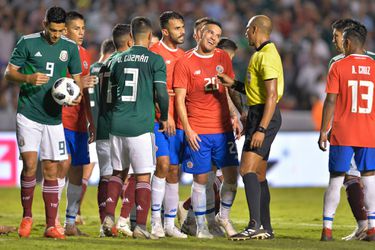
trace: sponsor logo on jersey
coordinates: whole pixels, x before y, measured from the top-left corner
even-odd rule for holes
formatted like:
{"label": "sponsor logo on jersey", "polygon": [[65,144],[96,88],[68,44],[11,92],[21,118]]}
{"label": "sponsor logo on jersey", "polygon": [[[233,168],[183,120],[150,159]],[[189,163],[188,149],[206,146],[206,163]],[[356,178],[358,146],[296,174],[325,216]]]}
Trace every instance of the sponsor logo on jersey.
{"label": "sponsor logo on jersey", "polygon": [[187,162],[187,167],[190,168],[194,167],[193,166],[193,163],[190,161]]}
{"label": "sponsor logo on jersey", "polygon": [[66,50],[62,50],[60,53],[59,59],[64,62],[66,62],[68,59],[68,52]]}
{"label": "sponsor logo on jersey", "polygon": [[88,69],[88,65],[87,61],[83,61],[83,65],[85,69]]}
{"label": "sponsor logo on jersey", "polygon": [[39,51],[37,52],[36,52],[34,56],[37,57],[42,57],[42,55],[40,51]]}
{"label": "sponsor logo on jersey", "polygon": [[195,75],[200,75],[201,74],[201,70],[197,70],[192,74]]}
{"label": "sponsor logo on jersey", "polygon": [[166,64],[170,64],[171,62],[171,60],[166,60],[165,62]]}
{"label": "sponsor logo on jersey", "polygon": [[221,65],[217,65],[216,67],[216,71],[219,73],[223,73],[224,71],[224,67]]}

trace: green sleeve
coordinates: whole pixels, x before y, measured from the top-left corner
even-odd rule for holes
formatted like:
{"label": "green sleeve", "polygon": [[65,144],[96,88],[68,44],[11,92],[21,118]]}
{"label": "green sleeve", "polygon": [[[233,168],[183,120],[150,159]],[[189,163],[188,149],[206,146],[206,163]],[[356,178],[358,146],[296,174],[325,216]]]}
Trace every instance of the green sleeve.
{"label": "green sleeve", "polygon": [[166,87],[166,83],[156,82],[154,84],[156,92],[156,98],[158,101],[159,106],[161,114],[160,119],[161,121],[165,121],[168,119],[169,101],[169,96]]}
{"label": "green sleeve", "polygon": [[82,72],[80,57],[77,45],[72,45],[72,47],[70,55],[70,59],[68,65],[68,71],[69,71],[71,75],[75,75],[83,73]]}
{"label": "green sleeve", "polygon": [[21,38],[17,43],[17,44],[13,51],[9,63],[10,61],[10,64],[20,67],[23,67],[29,55],[29,52],[27,48],[26,42],[23,36]]}
{"label": "green sleeve", "polygon": [[166,84],[166,67],[165,63],[163,59],[160,55],[156,55],[156,59],[154,64],[153,65],[153,79],[154,83],[162,83]]}

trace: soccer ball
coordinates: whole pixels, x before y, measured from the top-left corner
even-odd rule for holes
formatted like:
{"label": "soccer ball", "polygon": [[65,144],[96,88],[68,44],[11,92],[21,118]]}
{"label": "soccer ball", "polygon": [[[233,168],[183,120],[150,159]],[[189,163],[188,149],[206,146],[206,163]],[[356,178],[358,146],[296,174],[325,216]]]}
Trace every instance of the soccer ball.
{"label": "soccer ball", "polygon": [[53,98],[58,104],[63,105],[68,105],[72,104],[73,100],[74,100],[78,97],[80,93],[80,89],[79,87],[73,79],[65,77],[62,77],[55,81],[52,88],[51,93]]}

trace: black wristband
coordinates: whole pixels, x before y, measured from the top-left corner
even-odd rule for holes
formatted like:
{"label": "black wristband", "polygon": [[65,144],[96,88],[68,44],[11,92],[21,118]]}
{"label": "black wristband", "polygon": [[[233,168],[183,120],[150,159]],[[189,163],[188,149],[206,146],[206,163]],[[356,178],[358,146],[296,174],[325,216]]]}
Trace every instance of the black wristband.
{"label": "black wristband", "polygon": [[262,133],[266,133],[266,128],[262,127],[263,126],[258,126],[257,131]]}
{"label": "black wristband", "polygon": [[233,86],[232,84],[231,88],[243,94],[246,94],[245,87],[244,83],[237,80],[235,80]]}

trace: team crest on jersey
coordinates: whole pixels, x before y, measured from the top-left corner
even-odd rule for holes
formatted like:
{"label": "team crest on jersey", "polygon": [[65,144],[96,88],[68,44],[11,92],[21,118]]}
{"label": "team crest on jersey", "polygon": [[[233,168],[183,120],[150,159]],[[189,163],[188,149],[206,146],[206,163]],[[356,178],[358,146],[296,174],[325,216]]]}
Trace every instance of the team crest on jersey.
{"label": "team crest on jersey", "polygon": [[59,59],[64,62],[66,62],[68,59],[68,52],[66,50],[62,50],[60,53]]}
{"label": "team crest on jersey", "polygon": [[83,65],[85,69],[88,69],[88,65],[87,61],[83,61]]}
{"label": "team crest on jersey", "polygon": [[223,73],[224,71],[224,67],[221,65],[217,65],[216,67],[216,71],[219,73]]}
{"label": "team crest on jersey", "polygon": [[193,169],[193,163],[190,161],[187,162],[187,167],[191,169],[192,167]]}

